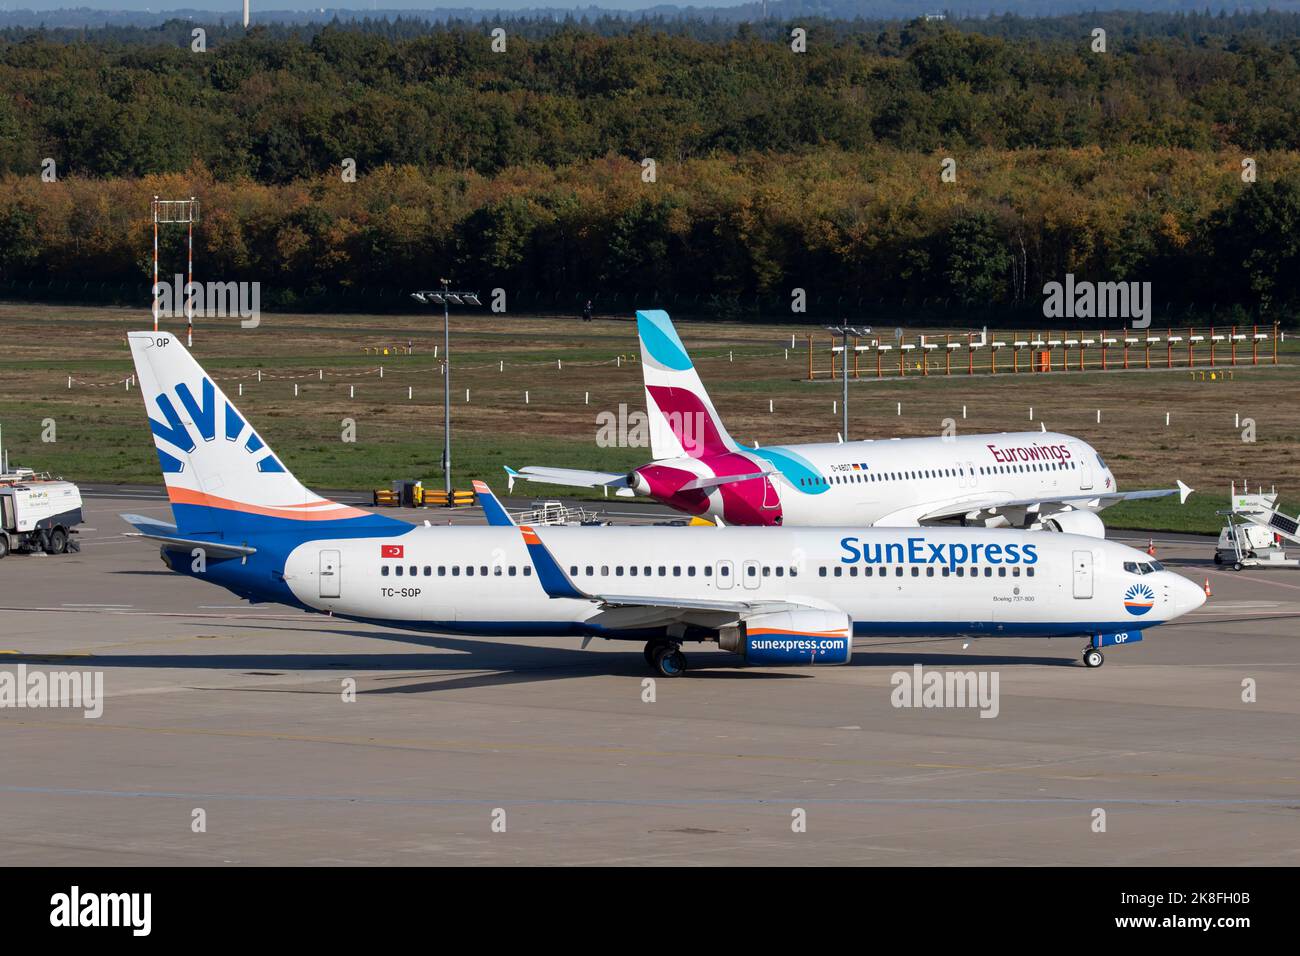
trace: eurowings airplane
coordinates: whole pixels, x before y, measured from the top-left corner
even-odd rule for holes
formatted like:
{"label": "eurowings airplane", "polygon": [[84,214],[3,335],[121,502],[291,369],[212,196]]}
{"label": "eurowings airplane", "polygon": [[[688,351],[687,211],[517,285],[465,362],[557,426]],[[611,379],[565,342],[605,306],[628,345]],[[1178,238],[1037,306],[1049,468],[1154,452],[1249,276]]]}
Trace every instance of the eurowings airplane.
{"label": "eurowings airplane", "polygon": [[679,676],[686,666],[682,642],[712,642],[756,665],[841,664],[850,660],[854,635],[1077,636],[1087,640],[1084,663],[1099,667],[1104,646],[1141,641],[1143,629],[1173,620],[1204,603],[1202,589],[1127,546],[1086,537],[977,529],[650,527],[517,527],[483,485],[488,526],[421,526],[326,500],[302,486],[243,415],[171,333],[131,332],[129,340],[175,523],[124,514],[139,536],[160,543],[162,558],[170,570],[216,584],[251,602],[270,602],[398,628],[482,635],[573,635],[645,642],[645,660],[663,676]]}
{"label": "eurowings airplane", "polygon": [[730,437],[666,311],[637,311],[652,461],[625,474],[533,466],[507,471],[512,487],[516,479],[575,487],[612,488],[619,494],[649,497],[691,515],[717,517],[732,525],[861,526],[915,527],[956,518],[967,524],[1069,532],[1104,538],[1105,528],[1095,512],[1117,502],[1179,494],[1183,502],[1192,490],[1179,480],[1177,489],[1119,492],[1113,475],[1095,449],[1075,437],[1046,431],[775,446],[753,448],[740,445]]}

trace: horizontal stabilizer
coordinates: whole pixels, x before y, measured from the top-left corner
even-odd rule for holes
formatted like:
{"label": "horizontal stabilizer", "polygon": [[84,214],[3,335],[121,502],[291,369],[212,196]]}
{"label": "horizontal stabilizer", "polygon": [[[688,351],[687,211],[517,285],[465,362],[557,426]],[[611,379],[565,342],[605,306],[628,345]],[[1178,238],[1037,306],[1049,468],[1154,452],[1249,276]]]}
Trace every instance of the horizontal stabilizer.
{"label": "horizontal stabilizer", "polygon": [[142,516],[130,514],[124,514],[120,516],[138,530],[133,533],[125,533],[129,537],[138,537],[186,550],[201,549],[209,559],[245,558],[257,552],[254,547],[179,536],[176,526],[171,524]]}
{"label": "horizontal stabilizer", "polygon": [[572,487],[594,488],[605,487],[622,489],[628,487],[628,479],[626,473],[610,473],[577,469],[555,468],[540,466],[528,466],[517,471],[508,467],[505,468],[508,477],[509,487],[513,491],[514,481],[519,480]]}
{"label": "horizontal stabilizer", "polygon": [[766,477],[774,473],[769,470],[735,475],[709,476],[697,478],[682,485],[678,491],[700,490],[740,481]]}

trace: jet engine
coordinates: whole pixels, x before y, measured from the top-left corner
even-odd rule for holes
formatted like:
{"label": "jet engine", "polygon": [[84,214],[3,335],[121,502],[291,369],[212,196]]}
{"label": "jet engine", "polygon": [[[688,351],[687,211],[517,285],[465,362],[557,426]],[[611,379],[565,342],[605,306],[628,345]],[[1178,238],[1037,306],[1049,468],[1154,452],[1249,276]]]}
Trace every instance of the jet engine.
{"label": "jet engine", "polygon": [[719,633],[719,647],[741,655],[749,664],[774,666],[840,664],[849,663],[852,653],[852,622],[846,613],[832,610],[802,609],[758,614],[750,617],[737,625],[721,629]]}
{"label": "jet engine", "polygon": [[1081,510],[1073,510],[1054,513],[1041,519],[1042,530],[1082,535],[1095,538],[1105,538],[1105,526],[1101,519],[1093,512]]}

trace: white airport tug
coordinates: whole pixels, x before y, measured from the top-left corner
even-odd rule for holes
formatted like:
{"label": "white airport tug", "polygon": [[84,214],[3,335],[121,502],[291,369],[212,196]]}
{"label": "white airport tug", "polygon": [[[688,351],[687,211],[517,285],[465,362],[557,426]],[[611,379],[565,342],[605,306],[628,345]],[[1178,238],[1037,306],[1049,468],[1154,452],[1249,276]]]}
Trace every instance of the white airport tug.
{"label": "white airport tug", "polygon": [[63,554],[68,551],[79,551],[79,546],[73,537],[73,529],[83,522],[81,493],[75,484],[24,468],[15,468],[12,472],[0,471],[0,559],[11,552]]}

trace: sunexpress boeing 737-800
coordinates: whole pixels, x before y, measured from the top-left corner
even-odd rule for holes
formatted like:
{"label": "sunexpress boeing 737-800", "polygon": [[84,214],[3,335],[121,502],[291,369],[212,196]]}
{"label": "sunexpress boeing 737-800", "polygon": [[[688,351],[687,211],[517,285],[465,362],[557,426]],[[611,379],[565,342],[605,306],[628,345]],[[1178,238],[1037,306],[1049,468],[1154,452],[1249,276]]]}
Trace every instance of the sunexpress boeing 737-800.
{"label": "sunexpress boeing 737-800", "polygon": [[1077,438],[1060,433],[1028,432],[758,447],[740,446],[728,433],[666,311],[637,311],[652,462],[625,474],[536,466],[506,471],[511,479],[570,486],[614,489],[617,494],[649,497],[691,515],[716,517],[737,525],[860,526],[914,527],[958,519],[967,524],[1071,532],[1102,538],[1106,530],[1095,512],[1120,501],[1179,494],[1184,502],[1191,489],[1179,481],[1177,489],[1118,491],[1114,477],[1096,450]]}
{"label": "sunexpress boeing 737-800", "polygon": [[1203,590],[1139,552],[1117,543],[1074,535],[954,528],[517,527],[482,486],[488,526],[431,527],[382,516],[322,498],[304,487],[175,337],[166,333],[132,332],[130,345],[175,523],[125,514],[142,537],[158,542],[168,568],[213,583],[253,602],[272,602],[398,628],[482,635],[573,635],[645,642],[646,661],[667,677],[684,671],[683,641],[713,642],[760,666],[848,663],[854,635],[1077,636],[1086,640],[1085,664],[1100,666],[1103,646],[1141,641],[1143,629],[1172,620],[1203,604]]}

